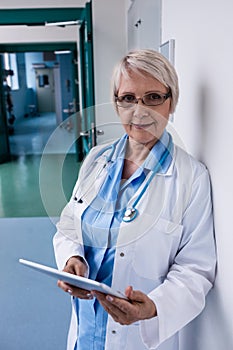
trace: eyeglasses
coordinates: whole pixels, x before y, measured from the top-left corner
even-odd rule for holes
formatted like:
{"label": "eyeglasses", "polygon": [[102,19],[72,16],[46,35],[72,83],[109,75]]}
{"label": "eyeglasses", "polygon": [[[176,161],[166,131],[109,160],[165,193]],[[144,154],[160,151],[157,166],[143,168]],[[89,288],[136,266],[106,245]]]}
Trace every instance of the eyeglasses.
{"label": "eyeglasses", "polygon": [[132,94],[127,94],[120,96],[115,96],[115,101],[117,105],[117,106],[125,108],[131,108],[141,100],[144,105],[149,106],[157,106],[163,104],[170,96],[171,98],[171,91],[170,91],[166,93],[157,92],[153,92],[146,94],[141,98],[137,98]]}

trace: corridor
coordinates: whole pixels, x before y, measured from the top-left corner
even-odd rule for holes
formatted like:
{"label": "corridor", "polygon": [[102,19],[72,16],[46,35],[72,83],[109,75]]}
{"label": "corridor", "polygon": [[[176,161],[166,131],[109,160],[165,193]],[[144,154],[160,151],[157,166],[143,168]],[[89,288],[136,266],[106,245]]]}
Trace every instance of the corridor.
{"label": "corridor", "polygon": [[[11,161],[0,165],[0,240],[2,249],[0,250],[1,288],[0,308],[1,312],[0,330],[1,348],[10,350],[19,349],[41,349],[45,350],[56,349],[61,350],[65,349],[65,342],[68,330],[70,303],[69,298],[57,288],[56,281],[40,274],[36,274],[18,263],[20,257],[56,267],[52,245],[52,239],[55,232],[55,224],[60,213],[70,195],[77,176],[80,164],[76,160],[74,141],[74,132],[67,121],[60,126],[56,127],[56,118],[54,113],[45,113],[40,115],[17,120],[14,125],[14,134],[10,137]],[[65,314],[61,315],[61,310],[68,310]],[[26,334],[33,334],[33,337],[27,337]],[[60,338],[56,334],[59,328]]]}

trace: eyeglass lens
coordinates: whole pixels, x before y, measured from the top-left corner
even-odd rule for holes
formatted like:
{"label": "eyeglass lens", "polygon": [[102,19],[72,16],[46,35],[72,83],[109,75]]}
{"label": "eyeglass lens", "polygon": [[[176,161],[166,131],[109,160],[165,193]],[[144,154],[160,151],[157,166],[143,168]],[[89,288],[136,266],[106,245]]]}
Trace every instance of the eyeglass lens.
{"label": "eyeglass lens", "polygon": [[157,92],[153,92],[143,96],[141,99],[137,99],[134,95],[131,95],[129,94],[117,97],[116,101],[118,106],[123,107],[131,107],[135,105],[140,100],[142,100],[143,104],[150,106],[156,106],[161,104],[170,96],[167,94],[165,94]]}

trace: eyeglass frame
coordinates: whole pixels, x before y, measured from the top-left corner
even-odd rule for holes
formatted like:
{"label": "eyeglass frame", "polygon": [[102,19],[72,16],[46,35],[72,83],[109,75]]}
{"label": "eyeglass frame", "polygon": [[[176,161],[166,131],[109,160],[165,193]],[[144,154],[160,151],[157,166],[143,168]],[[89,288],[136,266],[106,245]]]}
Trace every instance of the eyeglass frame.
{"label": "eyeglass frame", "polygon": [[[167,93],[163,93],[158,91],[154,91],[146,94],[144,95],[140,98],[136,98],[134,95],[135,94],[127,94],[119,96],[116,96],[115,94],[115,102],[118,107],[125,108],[131,108],[138,104],[138,103],[140,99],[143,104],[143,105],[148,106],[154,107],[157,106],[162,105],[168,98],[172,96],[171,90],[169,88],[169,91]],[[161,103],[155,104],[146,104],[143,99],[144,97],[155,93],[163,97],[163,101]],[[128,103],[128,106],[124,106],[126,107],[117,104],[117,103],[119,99],[120,98],[126,96],[134,96],[134,101],[130,102],[125,102]]]}

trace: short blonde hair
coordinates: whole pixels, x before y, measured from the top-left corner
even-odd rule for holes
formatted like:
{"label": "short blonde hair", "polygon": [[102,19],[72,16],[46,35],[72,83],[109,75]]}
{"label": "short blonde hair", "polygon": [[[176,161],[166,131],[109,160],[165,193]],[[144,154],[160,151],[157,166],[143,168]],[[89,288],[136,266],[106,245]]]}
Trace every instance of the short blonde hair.
{"label": "short blonde hair", "polygon": [[152,77],[156,79],[169,89],[171,93],[171,102],[170,113],[174,113],[178,100],[179,96],[179,92],[178,77],[174,67],[172,65],[163,55],[156,51],[148,49],[139,49],[141,50],[130,51],[126,56],[122,58],[116,66],[113,72],[112,79],[112,99],[115,104],[115,98],[118,94],[121,76],[128,77],[130,72],[133,71],[141,74],[144,72],[148,74]]}

